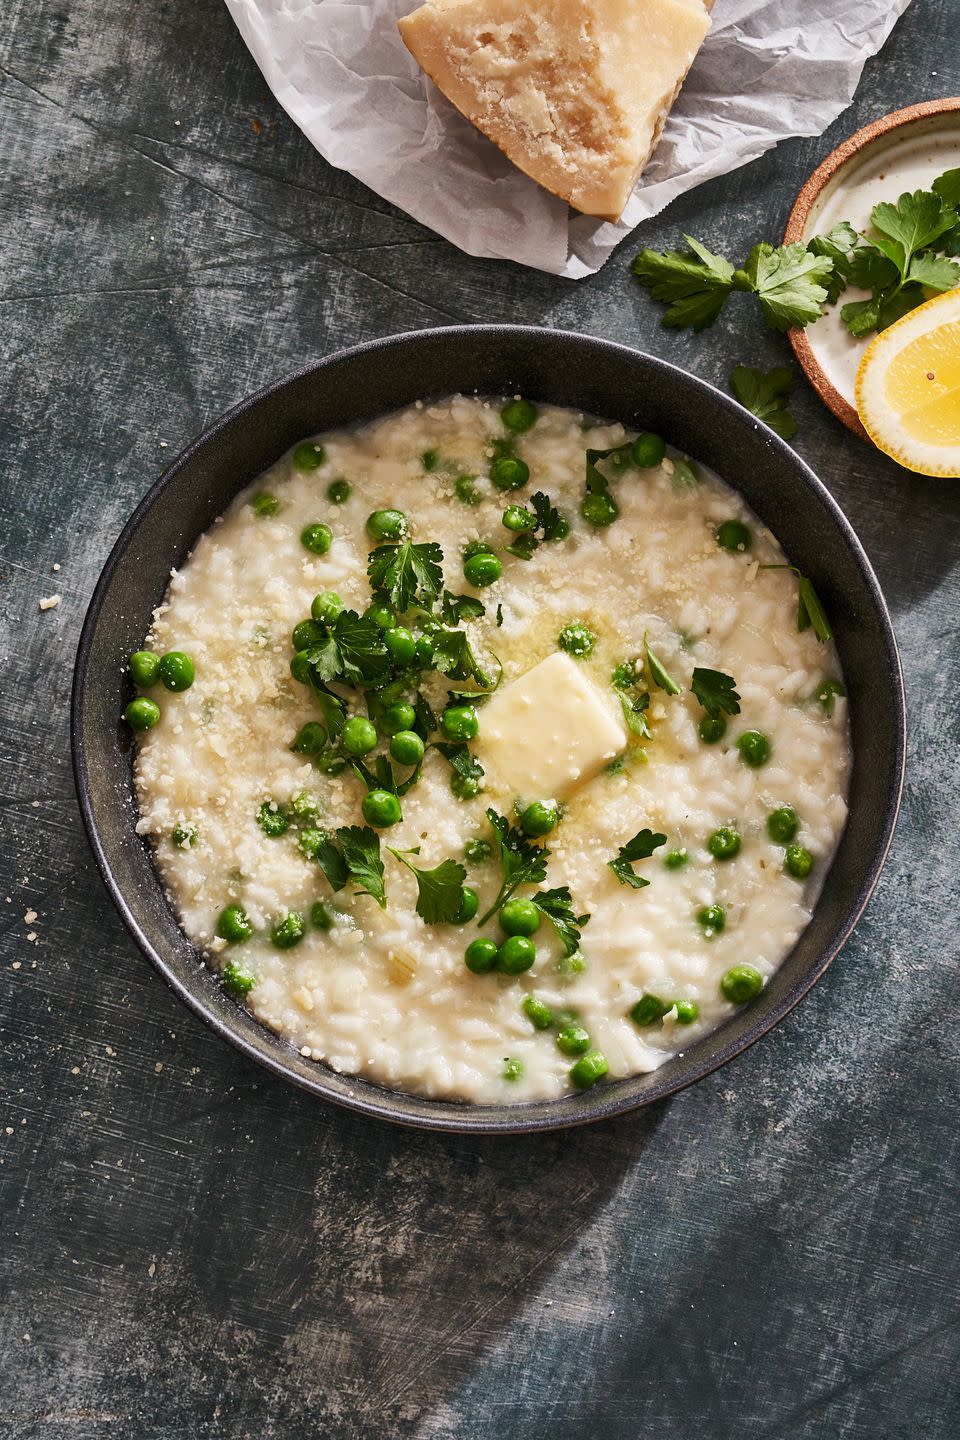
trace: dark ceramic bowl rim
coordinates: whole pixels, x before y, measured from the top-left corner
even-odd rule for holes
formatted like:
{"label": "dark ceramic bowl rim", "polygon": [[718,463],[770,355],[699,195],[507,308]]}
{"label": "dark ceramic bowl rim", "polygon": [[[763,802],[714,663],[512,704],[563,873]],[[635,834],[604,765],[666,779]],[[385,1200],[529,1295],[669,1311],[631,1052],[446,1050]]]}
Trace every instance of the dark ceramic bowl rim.
{"label": "dark ceramic bowl rim", "polygon": [[[584,1094],[592,1102],[579,1113],[560,1112],[561,1100],[485,1107],[482,1116],[468,1103],[428,1098],[368,1083],[369,1094],[358,1097],[334,1093],[326,1078],[334,1073],[317,1062],[311,1075],[298,1074],[278,1053],[258,1048],[217,1015],[175,973],[144,932],[115,877],[100,834],[91,794],[82,715],[92,642],[112,578],[144,516],[184,467],[249,410],[264,404],[300,380],[358,356],[443,336],[525,338],[541,336],[647,361],[711,404],[747,415],[737,403],[705,381],[660,358],[611,341],[564,330],[497,324],[442,327],[399,333],[343,349],[299,369],[249,395],[205,428],[153,483],[124,526],[105,563],[92,594],[78,644],[71,700],[71,756],[81,815],[91,849],[109,895],[137,946],[180,999],[221,1037],[257,1063],[304,1090],[355,1112],[415,1128],[460,1133],[523,1133],[571,1127],[606,1119],[658,1102],[703,1079],[751,1047],[784,1019],[822,976],[853,931],[875,887],[892,841],[904,783],[906,726],[904,689],[898,648],[885,599],[861,543],[842,510],[813,471],[786,443],[762,425],[768,445],[784,453],[796,473],[818,496],[841,535],[868,591],[887,654],[894,756],[883,808],[883,822],[862,880],[830,942],[777,1003],[743,1031],[691,1062],[681,1075],[651,1083],[640,1097],[627,1093],[631,1076]],[[536,1104],[546,1115],[525,1113]],[[273,1041],[279,1038],[262,1026]]]}

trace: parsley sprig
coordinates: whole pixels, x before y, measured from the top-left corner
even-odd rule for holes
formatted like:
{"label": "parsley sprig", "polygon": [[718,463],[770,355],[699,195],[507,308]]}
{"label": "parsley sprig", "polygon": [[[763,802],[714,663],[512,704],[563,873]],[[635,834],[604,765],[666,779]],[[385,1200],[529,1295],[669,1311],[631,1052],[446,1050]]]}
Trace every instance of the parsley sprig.
{"label": "parsley sprig", "polygon": [[717,719],[724,713],[732,716],[740,713],[740,696],[736,689],[733,677],[714,669],[703,667],[696,667],[693,672],[690,690],[711,719]]}
{"label": "parsley sprig", "polygon": [[732,371],[730,377],[731,390],[738,401],[785,440],[791,439],[796,432],[796,422],[787,406],[787,400],[794,387],[794,378],[790,369],[786,367],[774,367],[765,373],[757,368],[739,364]]}
{"label": "parsley sprig", "polygon": [[569,523],[553,503],[546,493],[538,491],[529,498],[529,524],[506,549],[507,553],[525,561],[530,559],[541,543],[564,539],[569,533]]}
{"label": "parsley sprig", "polygon": [[478,921],[480,927],[493,916],[522,884],[538,885],[546,879],[548,858],[551,852],[546,846],[533,844],[519,828],[510,825],[509,821],[489,807],[486,814],[494,834],[494,848],[501,867],[502,883],[493,903]]}
{"label": "parsley sprig", "polygon": [[336,618],[324,639],[304,652],[306,661],[310,665],[314,679],[324,685],[336,680],[351,685],[374,686],[386,679],[391,672],[391,663],[383,642],[382,633],[372,619],[344,609]]}
{"label": "parsley sprig", "polygon": [[369,555],[367,573],[373,592],[386,594],[398,612],[402,614],[408,611],[414,603],[429,609],[439,596],[443,586],[442,562],[443,554],[441,547],[434,542],[419,544],[406,540],[399,543],[380,546]]}
{"label": "parsley sprig", "polygon": [[564,956],[569,957],[577,952],[580,945],[582,929],[588,924],[591,917],[587,914],[575,915],[569,886],[560,886],[546,891],[538,892],[531,896],[531,900],[538,910],[551,922],[562,945]]}

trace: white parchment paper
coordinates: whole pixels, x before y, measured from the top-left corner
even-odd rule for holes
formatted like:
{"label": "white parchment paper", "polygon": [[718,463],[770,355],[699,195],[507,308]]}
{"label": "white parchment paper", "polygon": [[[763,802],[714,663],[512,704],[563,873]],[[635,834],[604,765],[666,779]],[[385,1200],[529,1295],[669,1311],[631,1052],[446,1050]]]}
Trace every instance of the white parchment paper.
{"label": "white parchment paper", "polygon": [[325,158],[473,256],[511,260],[575,279],[597,271],[627,232],[695,185],[738,168],[789,136],[818,134],[850,103],[865,61],[878,50],[911,0],[716,0],[711,30],[667,122],[663,137],[618,225],[582,217],[523,175],[428,82],[400,40],[395,20],[417,7],[417,0],[226,0],[229,10],[278,101]]}

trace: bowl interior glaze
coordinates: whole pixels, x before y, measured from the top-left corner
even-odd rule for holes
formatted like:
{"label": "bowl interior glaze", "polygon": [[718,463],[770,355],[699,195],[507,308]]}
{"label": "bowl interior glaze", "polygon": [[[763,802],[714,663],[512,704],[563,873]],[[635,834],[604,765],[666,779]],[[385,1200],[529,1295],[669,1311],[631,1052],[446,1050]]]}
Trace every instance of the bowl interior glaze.
{"label": "bowl interior glaze", "polygon": [[[182,999],[221,1035],[275,1073],[324,1098],[370,1115],[416,1126],[457,1131],[507,1132],[553,1128],[610,1116],[662,1098],[697,1080],[745,1049],[781,1019],[821,975],[852,929],[873,888],[892,836],[903,781],[904,701],[898,654],[882,594],[853,531],[824,487],[788,446],[737,404],[707,384],[658,359],[608,342],[559,331],[490,326],[431,330],[393,337],[332,356],[251,397],[213,425],[181,455],[151,489],[122,532],[96,587],[80,640],[74,680],[72,738],[77,788],[90,842],[111,896],[141,949]],[[131,765],[133,740],[119,719],[129,694],[122,661],[141,644],[172,568],[182,564],[194,542],[237,493],[300,438],[366,420],[418,400],[458,393],[519,394],[658,432],[734,486],[775,534],[792,562],[810,576],[831,617],[848,691],[853,758],[849,818],[812,921],[757,1001],[656,1071],[557,1100],[515,1105],[472,1105],[394,1092],[307,1060],[227,996],[179,928],[144,843],[137,836]]]}

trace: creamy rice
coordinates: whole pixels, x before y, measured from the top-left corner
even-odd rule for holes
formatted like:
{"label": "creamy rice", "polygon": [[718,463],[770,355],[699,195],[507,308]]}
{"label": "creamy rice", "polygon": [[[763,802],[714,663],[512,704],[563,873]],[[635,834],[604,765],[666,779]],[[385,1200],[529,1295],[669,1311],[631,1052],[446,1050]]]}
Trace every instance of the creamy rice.
{"label": "creamy rice", "polygon": [[[619,425],[585,425],[580,414],[548,408],[516,446],[532,472],[528,487],[506,496],[480,478],[481,504],[469,508],[453,495],[457,474],[487,475],[492,440],[504,434],[497,403],[459,397],[409,409],[360,429],[321,437],[327,459],[318,470],[300,474],[288,455],[243,494],[201,539],[171,583],[148,640],[153,650],[185,650],[196,663],[196,683],[182,694],[161,696],[161,723],[141,737],[136,768],[141,821],[183,929],[213,967],[240,960],[258,979],[245,1001],[257,1017],[314,1059],[394,1088],[475,1101],[523,1100],[567,1093],[571,1059],[559,1051],[552,1031],[536,1032],[520,1007],[527,992],[582,1021],[614,1078],[653,1069],[733,1013],[718,984],[728,967],[745,962],[769,977],[806,926],[844,822],[848,753],[844,699],[828,715],[813,697],[823,679],[840,675],[834,647],[797,628],[797,579],[787,569],[761,569],[785,560],[775,540],[732,490],[703,470],[699,484],[683,485],[671,459],[656,469],[628,469],[612,486],[622,514],[608,529],[591,529],[578,516],[586,447],[605,449],[631,438]],[[475,800],[453,796],[448,763],[429,748],[420,781],[403,800],[403,822],[382,834],[388,907],[348,887],[334,895],[317,863],[300,855],[295,827],[277,839],[264,835],[255,818],[264,800],[286,805],[305,790],[316,795],[323,828],[359,824],[363,785],[350,771],[331,779],[288,748],[302,723],[321,718],[308,687],[292,680],[290,633],[320,590],[332,589],[359,612],[370,603],[365,519],[385,505],[407,512],[415,542],[440,542],[447,588],[482,598],[487,615],[465,626],[479,651],[500,657],[505,685],[555,651],[562,626],[582,619],[598,638],[582,665],[614,718],[621,713],[609,680],[614,665],[644,653],[644,637],[683,689],[677,697],[650,686],[650,740],[632,738],[626,762],[608,767],[568,795],[563,823],[550,836],[549,886],[569,885],[577,912],[592,915],[582,940],[583,969],[572,974],[549,924],[540,925],[534,969],[520,976],[470,973],[463,948],[481,933],[498,937],[496,923],[428,926],[417,916],[415,879],[385,848],[420,846],[419,867],[462,858],[466,840],[491,836],[484,809],[511,815],[515,796],[499,790],[495,773]],[[542,545],[527,563],[504,554],[503,578],[480,592],[463,582],[461,552],[472,539],[509,544],[501,512],[543,489],[572,521],[569,539]],[[694,665],[733,675],[742,703],[720,744],[703,745],[696,730],[703,712],[688,688]],[[783,872],[784,851],[764,831],[770,810],[792,804],[815,865],[804,883]],[[620,884],[605,862],[643,826],[667,835],[667,845],[635,868],[651,883],[639,891]],[[309,927],[301,944],[283,952],[270,945],[269,927],[289,909],[305,913],[323,898],[339,917],[329,934]],[[626,1013],[643,993],[697,1002],[699,1019],[638,1027]],[[216,937],[217,915],[227,903],[242,904],[257,933],[247,943],[228,947]],[[773,746],[770,761],[758,770],[743,764],[735,740],[747,728],[762,730]],[[730,518],[747,522],[754,538],[748,554],[730,553],[716,544],[715,527]],[[744,838],[737,858],[717,862],[705,848],[711,831],[732,823]],[[323,557],[310,554],[299,541],[303,526],[322,519],[332,527],[335,542]],[[500,885],[497,865],[467,866],[483,912]],[[727,928],[709,937],[694,917],[714,901],[726,907]],[[256,515],[250,494],[266,489],[281,502],[276,516]],[[341,475],[353,486],[346,504],[327,503],[327,486]],[[194,824],[199,837],[190,849],[171,843],[176,822]],[[661,857],[685,846],[689,863],[668,870]],[[448,681],[429,675],[430,698],[442,704]],[[504,1079],[506,1058],[523,1062],[519,1080]],[[439,468],[426,474],[419,457],[433,449]]]}

